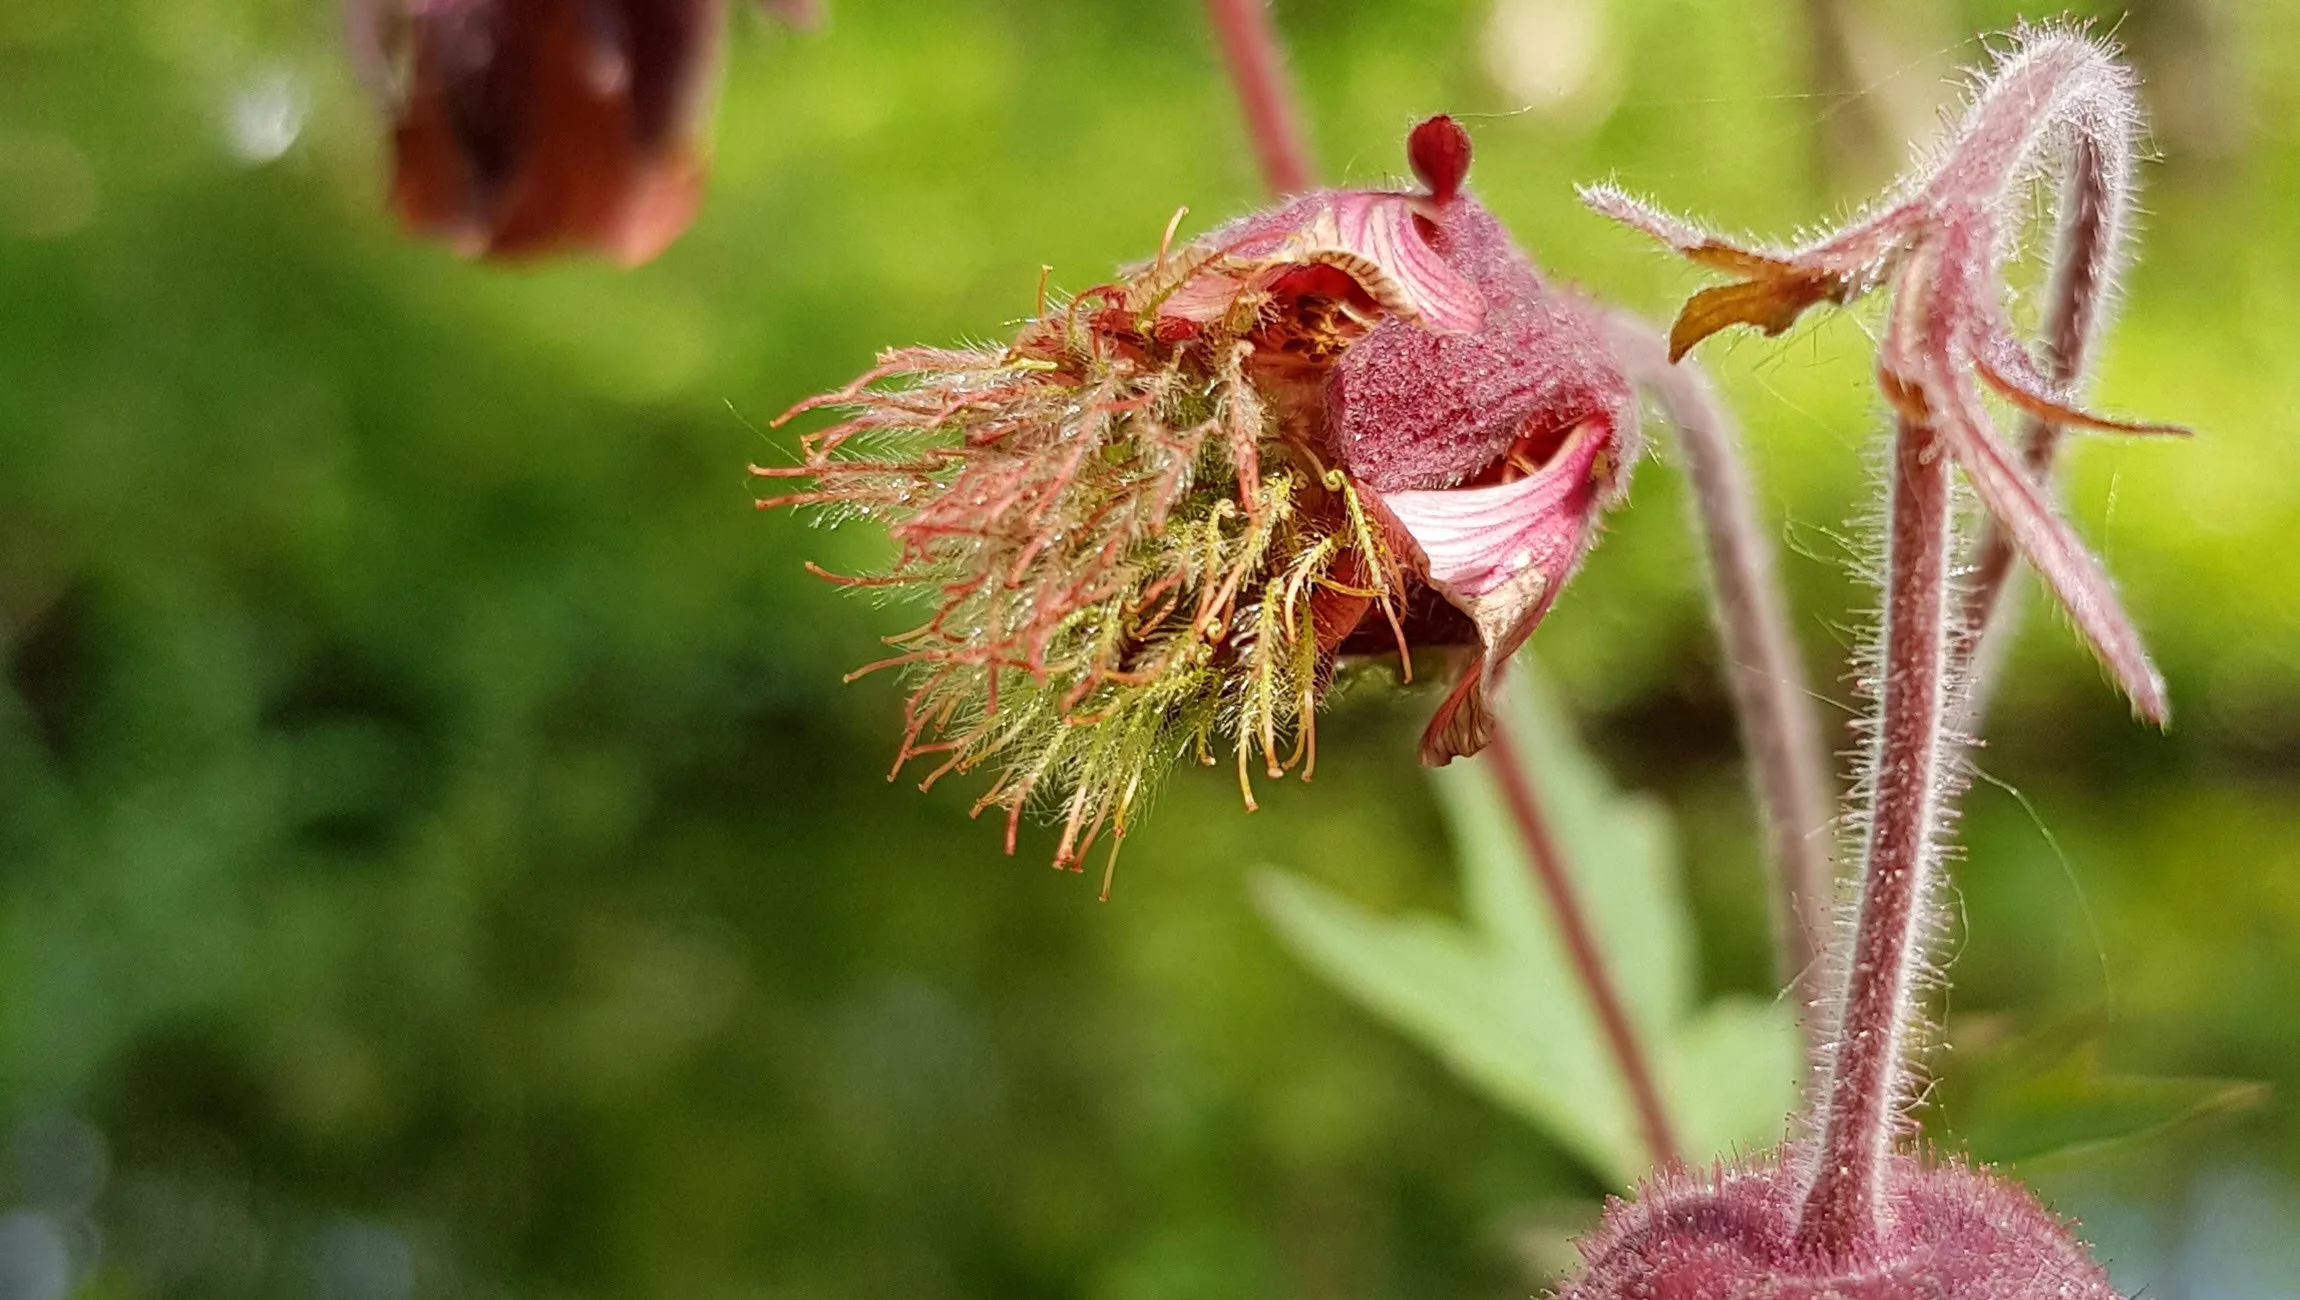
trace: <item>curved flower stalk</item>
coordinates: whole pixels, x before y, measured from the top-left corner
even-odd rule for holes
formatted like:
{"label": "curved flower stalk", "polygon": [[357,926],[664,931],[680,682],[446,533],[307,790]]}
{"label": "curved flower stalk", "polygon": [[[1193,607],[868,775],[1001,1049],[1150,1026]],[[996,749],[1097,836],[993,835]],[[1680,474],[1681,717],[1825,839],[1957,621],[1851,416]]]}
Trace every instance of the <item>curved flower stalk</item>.
{"label": "curved flower stalk", "polygon": [[1465,191],[1469,140],[1449,118],[1416,128],[1407,152],[1424,187],[1414,192],[1318,190],[1238,220],[1037,315],[1005,348],[893,350],[855,383],[792,410],[839,409],[843,420],[802,440],[802,463],[753,471],[813,485],[761,505],[804,504],[884,523],[898,549],[887,573],[844,581],[920,593],[932,612],[882,663],[915,675],[898,762],[938,755],[926,781],[989,764],[999,773],[976,809],[1004,808],[1010,830],[1034,798],[1054,802],[1064,823],[1056,863],[1073,867],[1104,831],[1122,835],[1156,775],[1181,756],[1231,752],[1249,808],[1253,765],[1273,776],[1314,767],[1315,712],[1342,655],[1397,650],[1409,675],[1414,649],[1466,645],[1468,661],[1423,738],[1430,763],[1478,751],[1491,734],[1483,698],[1495,673],[1546,613],[1592,543],[1601,512],[1619,498],[1638,448],[1637,407],[1590,306],[1542,280],[1491,215]]}
{"label": "curved flower stalk", "polygon": [[1777,978],[1803,1009],[1818,1004],[1819,949],[1829,930],[1836,893],[1832,767],[1775,564],[1774,549],[1761,521],[1754,488],[1740,449],[1738,426],[1698,365],[1669,359],[1667,342],[1653,325],[1624,311],[1612,317],[1612,345],[1633,380],[1652,394],[1676,437],[1689,489],[1690,515],[1705,550],[1713,616],[1760,814],[1770,840]]}
{"label": "curved flower stalk", "polygon": [[[1657,237],[1695,262],[1740,278],[1695,294],[1670,331],[1673,359],[1716,331],[1741,323],[1777,335],[1818,302],[1843,304],[1891,282],[1894,304],[1878,360],[1879,382],[1898,413],[1937,429],[1998,529],[2041,576],[2142,718],[2162,723],[2166,714],[2163,684],[2099,564],[2052,507],[1999,433],[1983,401],[1984,389],[2051,425],[2140,434],[2183,434],[2177,426],[2121,421],[2073,407],[2066,380],[2048,376],[2012,333],[1999,288],[2022,186],[2057,161],[2074,165],[2106,210],[2120,214],[2129,207],[2131,143],[2137,120],[2129,73],[2093,42],[2073,34],[2023,32],[1980,90],[1952,142],[1932,167],[1903,182],[1887,201],[1843,229],[1789,250],[1737,245],[1604,185],[1583,191],[1591,207]],[[2090,280],[2104,295],[2121,257],[2121,216],[2090,246]]]}
{"label": "curved flower stalk", "polygon": [[[726,0],[349,0],[349,38],[354,60],[368,76],[393,119],[390,204],[409,231],[445,242],[467,257],[512,257],[575,249],[598,251],[631,266],[652,259],[683,232],[701,202],[705,167],[699,140],[725,23]],[[813,4],[772,0],[763,7],[795,23],[815,17]]]}
{"label": "curved flower stalk", "polygon": [[[2061,224],[2056,236],[2039,346],[2040,363],[2051,382],[2072,393],[2077,392],[2092,345],[2114,307],[2111,299],[2124,250],[2131,190],[2129,155],[2102,153],[2095,142],[2079,137],[2062,185]],[[2000,600],[2011,580],[2017,555],[2003,528],[1992,525],[1985,530],[1971,557],[1955,653],[1969,672],[1965,727],[1976,726],[2011,621]],[[2021,450],[2025,471],[2048,492],[2064,428],[2046,415],[2032,412],[2025,419]]]}
{"label": "curved flower stalk", "polygon": [[[2105,48],[2070,32],[2023,31],[1992,71],[1939,163],[1872,216],[1800,250],[1778,254],[1743,251],[1606,190],[1593,201],[1698,259],[1746,278],[1695,296],[1677,322],[1678,352],[1725,325],[1747,322],[1776,333],[1814,301],[1843,301],[1889,281],[1895,290],[1880,346],[1879,379],[1897,415],[1890,469],[1885,585],[1861,872],[1855,915],[1834,956],[1836,985],[1819,1017],[1829,1045],[1801,1140],[1770,1156],[1704,1174],[1664,1170],[1631,1202],[1615,1202],[1584,1249],[1589,1266],[1559,1293],[1567,1300],[1928,1295],[1950,1300],[2113,1300],[2106,1276],[2063,1224],[2014,1181],[1924,1155],[1910,1117],[1944,827],[1959,783],[1962,716],[1970,661],[1958,639],[1953,468],[1960,466],[1992,518],[2045,575],[2143,716],[2163,717],[2162,689],[2097,567],[1997,439],[1975,379],[2051,423],[2158,432],[2077,412],[2010,335],[1997,289],[2009,190],[2053,156],[2095,175],[2062,191],[2100,194],[2120,212],[2129,199],[2129,169],[2102,165],[2127,155],[2136,116],[2129,76]],[[2105,293],[2118,253],[2094,253]]]}
{"label": "curved flower stalk", "polygon": [[1285,196],[1311,188],[1314,173],[1301,115],[1283,69],[1282,50],[1264,0],[1208,0],[1208,16],[1221,47],[1263,172],[1275,192]]}

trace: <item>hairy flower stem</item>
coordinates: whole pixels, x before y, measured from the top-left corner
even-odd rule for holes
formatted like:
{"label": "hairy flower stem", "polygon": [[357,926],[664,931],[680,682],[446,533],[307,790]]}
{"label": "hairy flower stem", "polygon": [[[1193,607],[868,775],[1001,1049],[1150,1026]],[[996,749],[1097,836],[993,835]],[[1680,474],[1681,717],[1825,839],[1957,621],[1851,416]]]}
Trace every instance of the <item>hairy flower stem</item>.
{"label": "hairy flower stem", "polygon": [[1536,879],[1556,919],[1574,969],[1586,993],[1605,1040],[1632,1099],[1641,1136],[1657,1166],[1674,1167],[1682,1165],[1682,1153],[1663,1105],[1650,1065],[1618,993],[1526,771],[1500,717],[1494,720],[1486,762],[1501,786]]}
{"label": "hairy flower stem", "polygon": [[[2088,347],[2103,317],[2123,218],[2121,196],[2129,190],[2113,169],[2122,161],[2105,158],[2092,138],[2079,136],[2073,143],[2060,209],[2064,213],[2057,238],[2041,343],[2042,367],[2049,380],[2064,389],[2074,389],[2088,358]],[[2018,556],[2010,537],[1991,520],[1974,551],[1955,646],[1955,662],[1969,684],[1965,706],[1970,724],[1977,724],[2001,644],[2010,635],[2012,615],[1997,615]],[[2034,414],[2023,423],[2022,469],[2041,486],[2049,486],[2064,426]]]}
{"label": "hairy flower stem", "polygon": [[1736,427],[1705,375],[1692,361],[1668,362],[1666,336],[1639,317],[1615,314],[1609,337],[1632,379],[1650,389],[1679,439],[1698,532],[1704,544],[1713,614],[1751,769],[1751,778],[1772,848],[1776,976],[1807,1011],[1819,1001],[1817,950],[1829,927],[1835,891],[1831,767],[1801,657]]}
{"label": "hairy flower stem", "polygon": [[1878,727],[1871,771],[1873,789],[1857,907],[1815,1142],[1813,1174],[1798,1217],[1799,1246],[1834,1261],[1855,1260],[1878,1239],[1882,1175],[1895,1143],[1906,1094],[1908,1039],[1929,909],[1938,824],[1945,803],[1944,758],[1952,747],[1945,724],[1950,701],[1948,619],[1952,533],[1950,457],[1940,437],[1922,421],[1904,414],[1894,441]]}
{"label": "hairy flower stem", "polygon": [[[1772,560],[1731,420],[1697,368],[1671,364],[1666,339],[1645,322],[1617,314],[1608,326],[1609,341],[1632,381],[1648,385],[1681,435],[1716,594],[1716,613],[1734,699],[1750,751],[1759,803],[1774,842],[1777,963],[1784,983],[1796,986],[1801,1006],[1812,1007],[1816,944],[1833,898],[1829,768]],[[1678,1165],[1682,1156],[1650,1069],[1576,897],[1534,791],[1497,719],[1491,742],[1494,762],[1531,864],[1561,926],[1575,970],[1633,1099],[1644,1141],[1659,1165]],[[1312,174],[1290,90],[1282,75],[1282,51],[1262,0],[1207,0],[1268,182],[1279,195],[1308,188]]]}
{"label": "hairy flower stem", "polygon": [[[1489,763],[1500,782],[1534,874],[1557,919],[1575,971],[1633,1101],[1641,1136],[1657,1166],[1680,1166],[1682,1154],[1650,1068],[1575,891],[1534,789],[1499,718],[1494,718],[1489,743]],[[1263,0],[1209,0],[1209,13],[1220,36],[1270,189],[1281,195],[1309,188],[1311,171],[1291,93],[1281,73],[1282,53]],[[1712,408],[1711,419],[1693,421],[1712,429],[1726,429]]]}
{"label": "hairy flower stem", "polygon": [[1282,50],[1264,0],[1207,0],[1209,15],[1220,42],[1266,182],[1272,191],[1281,196],[1307,191],[1313,185],[1313,171],[1300,114],[1284,70]]}

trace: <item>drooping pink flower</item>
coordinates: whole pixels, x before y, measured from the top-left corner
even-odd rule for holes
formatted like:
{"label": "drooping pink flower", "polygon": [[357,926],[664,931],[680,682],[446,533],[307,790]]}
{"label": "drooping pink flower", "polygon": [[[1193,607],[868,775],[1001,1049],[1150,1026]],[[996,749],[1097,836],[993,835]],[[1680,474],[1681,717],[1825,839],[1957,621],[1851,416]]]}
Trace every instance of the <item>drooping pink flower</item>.
{"label": "drooping pink flower", "polygon": [[[598,251],[630,265],[648,261],[684,232],[701,201],[705,169],[700,137],[725,24],[726,0],[351,0],[350,29],[354,58],[371,74],[393,119],[390,204],[409,230],[447,243],[467,256],[514,257],[574,250]],[[813,9],[785,1],[767,7],[795,18]]]}
{"label": "drooping pink flower", "polygon": [[1234,751],[1243,786],[1254,753],[1272,776],[1314,761],[1314,712],[1343,654],[1461,644],[1470,653],[1422,744],[1431,763],[1474,752],[1486,742],[1485,689],[1546,613],[1594,540],[1601,512],[1618,500],[1638,446],[1637,404],[1590,306],[1540,276],[1485,208],[1464,191],[1469,137],[1448,118],[1423,123],[1408,142],[1421,190],[1318,190],[1232,222],[1036,316],[1004,349],[892,351],[855,384],[797,407],[842,409],[844,421],[805,439],[802,463],[756,473],[813,480],[811,489],[761,504],[805,503],[880,520],[899,547],[889,572],[852,581],[922,592],[934,616],[893,643],[916,679],[901,756],[945,755],[928,779],[995,760],[1000,774],[982,803],[1017,815],[1034,796],[1057,795],[1067,827],[1057,860],[1071,865],[1104,828],[1119,832],[1157,772],[1182,755]]}

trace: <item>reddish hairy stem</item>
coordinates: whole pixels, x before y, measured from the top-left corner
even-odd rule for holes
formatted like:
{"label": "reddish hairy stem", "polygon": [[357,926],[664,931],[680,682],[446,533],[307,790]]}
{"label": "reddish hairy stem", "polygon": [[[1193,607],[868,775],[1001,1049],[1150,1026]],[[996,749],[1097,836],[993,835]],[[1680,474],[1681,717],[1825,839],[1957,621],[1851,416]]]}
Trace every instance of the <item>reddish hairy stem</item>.
{"label": "reddish hairy stem", "polygon": [[[2082,371],[2109,287],[2121,214],[2102,153],[2091,138],[2080,136],[2074,141],[2062,203],[2063,219],[2057,240],[2041,344],[2044,374],[2056,385],[2072,389]],[[1993,648],[2009,634],[2010,615],[1997,615],[2019,555],[2003,529],[1991,520],[1975,549],[1955,646],[1956,664],[1969,675],[1968,712],[1976,723],[1996,655]],[[2022,466],[2039,485],[2049,483],[2064,430],[2061,425],[2033,415],[2023,423]]]}
{"label": "reddish hairy stem", "polygon": [[1235,85],[1266,183],[1273,192],[1281,196],[1306,191],[1313,185],[1313,171],[1300,115],[1285,73],[1281,48],[1264,0],[1207,0],[1209,15],[1221,43],[1228,70]]}
{"label": "reddish hairy stem", "polygon": [[[1538,800],[1504,728],[1496,718],[1489,744],[1490,756],[1537,879],[1559,923],[1574,968],[1633,1101],[1641,1136],[1657,1165],[1682,1165],[1682,1155],[1647,1061],[1584,914]],[[1277,35],[1262,0],[1208,0],[1209,14],[1220,38],[1269,187],[1280,195],[1306,190],[1312,185],[1312,169],[1290,86],[1285,81]]]}
{"label": "reddish hairy stem", "polygon": [[1947,448],[1931,428],[1905,416],[1896,430],[1891,494],[1879,718],[1871,774],[1873,788],[1857,908],[1813,1153],[1813,1175],[1798,1217],[1799,1245],[1832,1261],[1857,1259],[1877,1240],[1882,1173],[1899,1131],[1899,1109],[1905,1100],[1910,1022],[1929,911],[1937,825],[1946,796],[1943,785],[1950,664],[1947,631],[1952,524],[1950,463]]}
{"label": "reddish hairy stem", "polygon": [[2003,309],[2002,263],[2024,184],[2059,160],[2074,185],[2062,248],[2075,273],[2059,277],[2076,335],[2089,334],[2103,287],[2118,267],[2124,213],[2129,204],[2135,110],[2130,75],[2105,48],[2071,32],[2049,31],[2024,36],[1998,62],[1935,166],[1900,183],[1872,213],[1838,231],[1790,250],[1743,248],[1602,186],[1586,191],[1594,207],[1659,237],[1697,262],[1736,273],[1738,282],[1706,288],[1687,302],[1672,330],[1672,349],[1679,353],[1718,330],[1741,324],[1778,334],[1807,309],[1825,302],[1843,303],[1877,288],[1911,258],[1925,259],[1926,279],[1899,281],[1936,299],[1934,328],[1893,343],[1880,356],[1880,378],[1888,388],[1922,387],[1933,429],[1950,442],[1992,518],[2051,588],[2077,629],[2144,719],[2162,722],[2167,710],[2162,681],[2100,563],[2051,506],[2019,456],[2004,445],[1981,397],[1984,387],[2046,420],[2123,432],[2177,434],[2177,427],[2108,419],[2079,410],[2013,336]]}
{"label": "reddish hairy stem", "polygon": [[1494,719],[1486,761],[1500,783],[1535,876],[1555,916],[1570,957],[1618,1069],[1632,1097],[1641,1135],[1656,1164],[1667,1167],[1682,1164],[1682,1154],[1662,1103],[1651,1068],[1614,985],[1539,802],[1500,717]]}
{"label": "reddish hairy stem", "polygon": [[1819,998],[1817,952],[1829,926],[1835,888],[1831,768],[1803,663],[1735,425],[1701,369],[1689,360],[1669,364],[1665,335],[1642,319],[1617,313],[1610,331],[1614,349],[1633,379],[1651,389],[1679,438],[1712,590],[1711,608],[1724,657],[1727,681],[1739,718],[1757,802],[1772,845],[1776,976],[1808,1013]]}

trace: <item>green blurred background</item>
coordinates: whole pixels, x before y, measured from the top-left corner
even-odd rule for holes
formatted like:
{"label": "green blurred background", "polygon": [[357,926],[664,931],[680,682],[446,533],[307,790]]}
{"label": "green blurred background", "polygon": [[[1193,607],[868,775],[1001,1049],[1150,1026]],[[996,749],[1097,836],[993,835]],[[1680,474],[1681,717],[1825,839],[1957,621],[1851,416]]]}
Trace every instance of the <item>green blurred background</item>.
{"label": "green blurred background", "polygon": [[[1452,905],[1448,845],[1410,743],[1431,697],[1360,691],[1331,717],[1315,784],[1274,787],[1247,817],[1224,771],[1183,773],[1129,847],[1107,906],[1088,877],[1050,874],[1043,827],[1009,860],[962,790],[887,784],[899,684],[837,684],[902,617],[807,577],[800,557],[866,565],[875,539],[752,511],[744,463],[790,455],[764,420],[899,342],[995,338],[1030,308],[1042,263],[1073,288],[1150,249],[1176,205],[1197,229],[1256,200],[1257,181],[1197,6],[1189,0],[840,0],[825,31],[795,36],[745,14],[729,39],[711,199],[691,233],[653,266],[476,267],[398,237],[381,210],[380,126],[346,73],[327,0],[4,0],[0,13],[0,1297],[1143,1297],[1523,1296],[1605,1190],[1560,1152],[1298,968],[1247,905],[1246,869],[1279,862],[1378,908]],[[1949,937],[1951,1040],[2088,1018],[2115,1070],[2259,1079],[2276,1090],[2248,1113],[2025,1171],[2103,1247],[2121,1287],[2165,1298],[2300,1296],[2300,620],[2300,6],[2147,0],[2094,10],[2141,67],[2154,123],[2143,255],[2101,377],[2106,404],[2199,427],[2193,444],[2087,443],[2074,455],[2070,509],[2117,573],[2173,684],[2170,734],[2138,728],[2054,617],[2031,617],[1979,762],[1995,778],[1968,797]],[[1452,109],[1476,134],[1475,186],[1546,265],[1598,293],[1659,314],[1695,279],[1577,207],[1572,182],[1610,177],[1731,225],[1786,233],[1884,179],[2016,4],[1901,0],[1281,0],[1322,163],[1337,180],[1388,176],[1415,115]],[[1770,992],[1755,838],[1667,458],[1536,641],[1608,766],[1680,817],[1712,989]],[[1833,695],[1868,599],[1852,581],[1876,415],[1859,319],[1708,350],[1751,432],[1817,673]]]}

